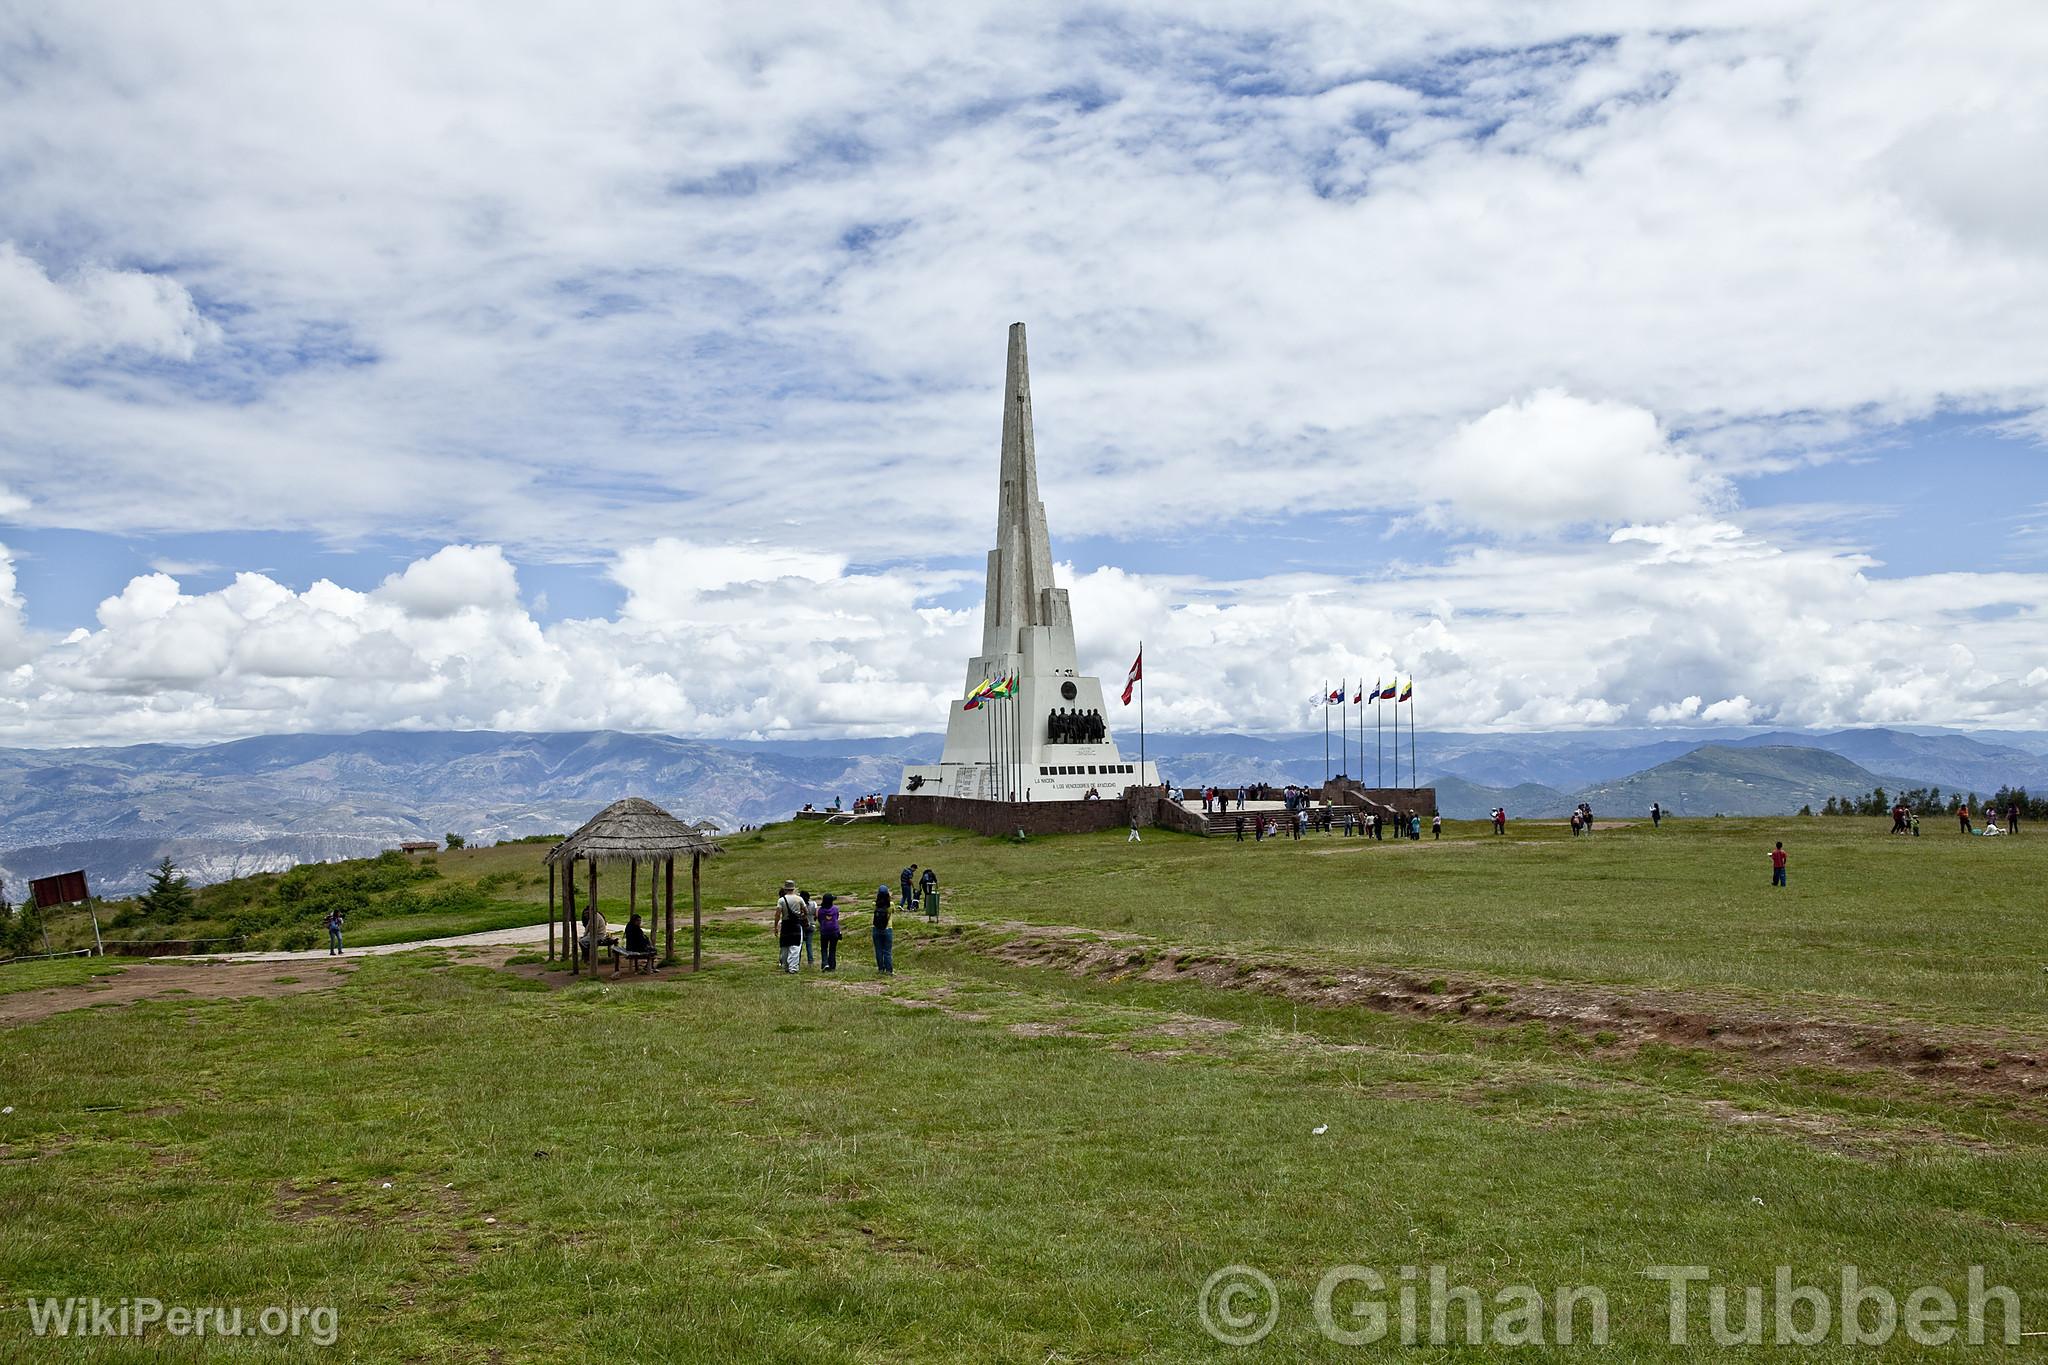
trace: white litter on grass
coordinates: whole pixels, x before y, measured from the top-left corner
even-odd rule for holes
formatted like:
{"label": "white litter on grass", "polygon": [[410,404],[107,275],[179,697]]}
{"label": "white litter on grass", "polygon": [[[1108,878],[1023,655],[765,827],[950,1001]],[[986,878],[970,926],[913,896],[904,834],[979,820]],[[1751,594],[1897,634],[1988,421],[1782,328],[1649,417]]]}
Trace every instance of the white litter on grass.
{"label": "white litter on grass", "polygon": [[383,1182],[379,1188],[388,1189],[392,1188],[392,1182]]}
{"label": "white litter on grass", "polygon": [[1312,1130],[1312,1135],[1322,1135],[1328,1131],[1329,1126],[1327,1123],[1317,1127]]}
{"label": "white litter on grass", "polygon": [[10,1114],[14,1112],[14,1107],[10,1105],[11,1106],[0,1107],[0,1115]]}
{"label": "white litter on grass", "polygon": [[482,1221],[488,1225],[493,1225],[497,1223],[496,1217],[487,1217]]}
{"label": "white litter on grass", "polygon": [[1764,1206],[1764,1201],[1759,1196],[1751,1196],[1751,1202],[1760,1207]]}

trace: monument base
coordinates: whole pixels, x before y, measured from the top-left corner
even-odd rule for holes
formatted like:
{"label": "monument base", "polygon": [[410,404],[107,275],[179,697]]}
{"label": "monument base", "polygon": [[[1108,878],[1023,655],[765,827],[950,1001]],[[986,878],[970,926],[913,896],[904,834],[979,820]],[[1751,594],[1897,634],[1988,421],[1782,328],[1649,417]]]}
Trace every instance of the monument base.
{"label": "monument base", "polygon": [[1141,827],[1169,829],[1192,834],[1206,834],[1204,818],[1167,799],[1162,788],[1133,786],[1119,797],[1089,800],[1011,802],[924,795],[894,795],[886,803],[885,820],[892,825],[933,824],[992,836],[1069,834],[1129,828],[1134,812]]}
{"label": "monument base", "polygon": [[[1049,751],[1045,757],[1072,757],[1075,762],[1035,762],[1010,766],[969,763],[943,763],[906,766],[903,772],[898,795],[969,800],[1007,804],[1072,803],[1086,800],[1091,789],[1102,800],[1119,799],[1128,788],[1158,785],[1157,764],[1109,761],[1088,762],[1086,754],[1057,754]],[[1008,790],[1022,794],[1023,800],[1009,803],[1000,794]]]}

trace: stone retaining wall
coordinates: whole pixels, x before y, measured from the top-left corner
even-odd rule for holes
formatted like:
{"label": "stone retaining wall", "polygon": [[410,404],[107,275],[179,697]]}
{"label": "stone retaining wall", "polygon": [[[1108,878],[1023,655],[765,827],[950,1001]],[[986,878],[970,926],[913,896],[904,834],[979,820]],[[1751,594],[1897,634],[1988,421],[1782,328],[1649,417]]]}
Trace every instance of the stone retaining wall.
{"label": "stone retaining wall", "polygon": [[1206,833],[1202,818],[1165,799],[1165,788],[1131,787],[1123,797],[1086,801],[1046,802],[999,802],[950,797],[899,794],[888,797],[885,816],[888,824],[934,824],[998,837],[1013,835],[1020,829],[1028,835],[1085,833],[1128,828],[1134,811],[1142,828],[1163,828],[1198,834]]}

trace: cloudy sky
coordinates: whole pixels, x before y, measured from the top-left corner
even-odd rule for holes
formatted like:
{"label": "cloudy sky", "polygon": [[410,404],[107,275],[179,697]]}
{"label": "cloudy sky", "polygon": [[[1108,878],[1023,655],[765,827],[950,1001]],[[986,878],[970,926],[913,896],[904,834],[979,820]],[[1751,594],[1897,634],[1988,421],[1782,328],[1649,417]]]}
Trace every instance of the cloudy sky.
{"label": "cloudy sky", "polygon": [[0,3],[0,744],[48,745],[382,727],[649,728],[696,735],[865,734],[937,729],[978,637],[980,569],[993,524],[1006,325],[1029,323],[1042,484],[1087,663],[1118,679],[1142,637],[1157,728],[1301,729],[1324,679],[1412,672],[1425,728],[1923,722],[2032,729],[2048,718],[2048,8],[2029,0],[1942,3],[1257,3],[506,6]]}

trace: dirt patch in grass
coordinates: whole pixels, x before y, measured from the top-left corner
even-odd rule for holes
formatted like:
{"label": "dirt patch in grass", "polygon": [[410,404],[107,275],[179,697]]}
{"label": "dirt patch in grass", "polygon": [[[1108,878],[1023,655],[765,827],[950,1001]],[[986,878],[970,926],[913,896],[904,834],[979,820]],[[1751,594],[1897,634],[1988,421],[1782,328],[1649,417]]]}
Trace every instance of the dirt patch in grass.
{"label": "dirt patch in grass", "polygon": [[1820,1113],[1783,1114],[1750,1111],[1723,1100],[1709,1100],[1704,1106],[1710,1117],[1732,1126],[1787,1136],[1818,1149],[1866,1160],[1881,1160],[1906,1147],[1935,1146],[1992,1156],[2004,1150],[1995,1144],[1926,1127],[1913,1127],[1882,1131],[1854,1128],[1836,1116]]}
{"label": "dirt patch in grass", "polygon": [[273,963],[140,963],[114,976],[95,979],[92,983],[0,996],[0,1026],[32,1023],[71,1010],[90,1007],[117,1006],[167,997],[218,999],[270,998],[332,988],[352,970],[355,963],[346,961],[301,979],[275,977]]}
{"label": "dirt patch in grass", "polygon": [[[393,1180],[387,1189],[384,1182],[346,1184],[336,1179],[310,1186],[284,1182],[277,1187],[272,1206],[273,1217],[297,1224],[329,1219],[362,1228],[401,1226],[429,1235],[433,1252],[450,1259],[459,1270],[473,1269],[481,1258],[481,1250],[470,1228],[475,1219],[466,1200],[450,1184],[417,1179]],[[481,1231],[487,1236],[504,1231],[493,1217]]]}
{"label": "dirt patch in grass", "polygon": [[1098,979],[1197,983],[1213,989],[1251,990],[1322,1008],[1361,1008],[1420,1017],[1451,1017],[1482,1025],[1515,1026],[1536,1023],[1567,1031],[1603,1049],[1624,1053],[1657,1044],[1713,1050],[1774,1067],[1814,1066],[1905,1075],[1941,1089],[2040,1101],[2048,1097],[2048,1054],[2038,1041],[1917,1023],[1886,1026],[1803,1015],[1667,992],[1557,983],[1459,979],[1383,969],[1316,969],[1218,952],[1122,942],[1088,942],[1037,932],[992,945],[964,942],[1011,965],[1056,969]]}

